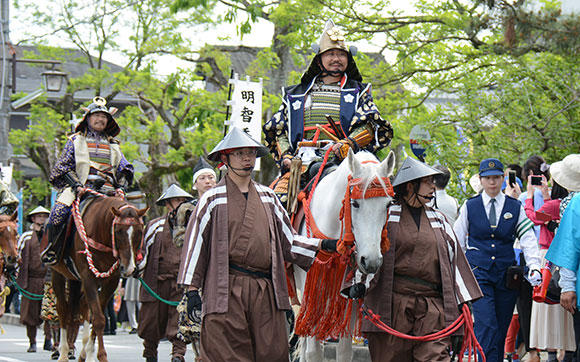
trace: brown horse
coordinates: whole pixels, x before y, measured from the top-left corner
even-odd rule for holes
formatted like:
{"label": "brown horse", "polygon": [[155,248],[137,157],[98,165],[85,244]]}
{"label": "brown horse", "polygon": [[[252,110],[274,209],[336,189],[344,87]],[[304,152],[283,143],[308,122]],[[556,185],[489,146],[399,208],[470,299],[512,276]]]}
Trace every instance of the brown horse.
{"label": "brown horse", "polygon": [[[98,338],[98,351],[96,357],[99,361],[107,361],[107,355],[104,347],[103,336],[105,325],[104,309],[117,287],[120,276],[131,276],[140,260],[139,251],[141,246],[143,230],[143,223],[141,218],[148,209],[139,210],[121,199],[114,197],[97,197],[86,209],[81,224],[77,221],[77,231],[74,237],[74,245],[66,249],[60,262],[53,266],[53,287],[57,297],[57,310],[61,328],[60,361],[67,361],[69,349],[67,341],[67,330],[74,333],[81,321],[85,321],[82,349],[78,361],[95,361],[95,339]],[[81,294],[88,307],[88,312],[84,313],[80,309]],[[89,322],[92,323],[92,332],[89,337]],[[68,286],[68,294],[65,286],[66,279],[70,282]]]}
{"label": "brown horse", "polygon": [[18,253],[17,246],[18,240],[16,219],[17,221],[17,211],[12,215],[0,215],[0,254],[3,256],[0,259],[0,318],[4,313],[4,304],[3,302],[7,295],[5,290],[8,279],[7,272],[15,270],[18,260]]}

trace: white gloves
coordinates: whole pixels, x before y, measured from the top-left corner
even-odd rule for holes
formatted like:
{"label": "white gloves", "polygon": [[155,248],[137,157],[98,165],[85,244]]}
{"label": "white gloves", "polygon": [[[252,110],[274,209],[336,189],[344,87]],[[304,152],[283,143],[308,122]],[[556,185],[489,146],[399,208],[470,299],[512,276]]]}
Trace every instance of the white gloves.
{"label": "white gloves", "polygon": [[530,269],[528,275],[527,280],[528,280],[532,287],[539,286],[542,282],[542,276],[539,270],[535,269]]}

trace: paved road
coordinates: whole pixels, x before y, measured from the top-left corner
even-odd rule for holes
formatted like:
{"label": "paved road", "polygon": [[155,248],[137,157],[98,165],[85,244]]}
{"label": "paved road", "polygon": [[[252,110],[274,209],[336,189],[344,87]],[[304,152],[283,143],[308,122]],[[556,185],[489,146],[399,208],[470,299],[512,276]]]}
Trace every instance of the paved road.
{"label": "paved road", "polygon": [[[42,349],[44,339],[42,330],[38,330],[37,341],[38,353],[26,353],[29,345],[25,327],[20,325],[13,325],[5,323],[0,320],[2,327],[6,332],[0,335],[0,362],[41,361],[50,361],[50,352],[44,351]],[[118,334],[114,336],[104,336],[109,361],[114,362],[118,361],[123,362],[144,361],[142,354],[143,348],[141,339],[135,334],[131,335],[126,331],[120,331],[118,328]],[[159,346],[158,354],[159,362],[170,361],[171,344],[166,341],[162,341]],[[194,361],[193,353],[190,346],[186,355],[186,361]],[[81,347],[80,333],[76,343],[77,355]]]}

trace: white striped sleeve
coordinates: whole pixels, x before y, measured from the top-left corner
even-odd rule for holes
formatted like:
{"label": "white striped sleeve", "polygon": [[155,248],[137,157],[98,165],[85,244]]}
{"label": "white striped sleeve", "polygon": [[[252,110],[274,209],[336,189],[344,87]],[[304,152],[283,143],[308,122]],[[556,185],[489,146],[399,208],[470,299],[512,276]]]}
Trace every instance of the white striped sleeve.
{"label": "white striped sleeve", "polygon": [[210,223],[212,210],[217,206],[227,203],[227,197],[218,197],[212,200],[206,207],[207,199],[202,197],[198,206],[196,217],[193,227],[193,231],[188,242],[188,255],[191,255],[187,263],[187,268],[185,271],[184,280],[183,284],[190,285],[192,281],[201,252],[203,243],[203,235],[209,223]]}
{"label": "white striped sleeve", "polygon": [[161,218],[155,222],[148,228],[144,238],[144,249],[142,253],[143,258],[139,264],[138,267],[139,270],[143,270],[147,264],[149,249],[154,242],[156,234],[160,231],[165,222],[165,218]]}
{"label": "white striped sleeve", "polygon": [[516,230],[520,243],[527,265],[531,270],[534,269],[541,270],[541,259],[538,245],[538,241],[532,228],[533,224],[526,216],[523,206],[520,207],[518,222]]}
{"label": "white striped sleeve", "polygon": [[34,231],[27,231],[23,233],[18,240],[17,245],[17,247],[18,255],[22,256],[22,251],[27,241],[32,237],[32,232]]}

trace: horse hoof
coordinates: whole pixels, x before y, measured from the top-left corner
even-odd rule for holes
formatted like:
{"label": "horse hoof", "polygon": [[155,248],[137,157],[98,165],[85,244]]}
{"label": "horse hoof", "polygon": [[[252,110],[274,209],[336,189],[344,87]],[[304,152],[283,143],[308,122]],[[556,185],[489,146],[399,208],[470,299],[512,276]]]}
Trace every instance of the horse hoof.
{"label": "horse hoof", "polygon": [[58,360],[60,355],[60,354],[58,350],[55,350],[51,355],[51,359],[54,360]]}
{"label": "horse hoof", "polygon": [[68,359],[70,360],[74,360],[76,359],[74,350],[70,350],[68,353]]}
{"label": "horse hoof", "polygon": [[32,345],[31,343],[27,351],[29,353],[34,353],[38,350],[36,350],[36,345],[34,342]]}

